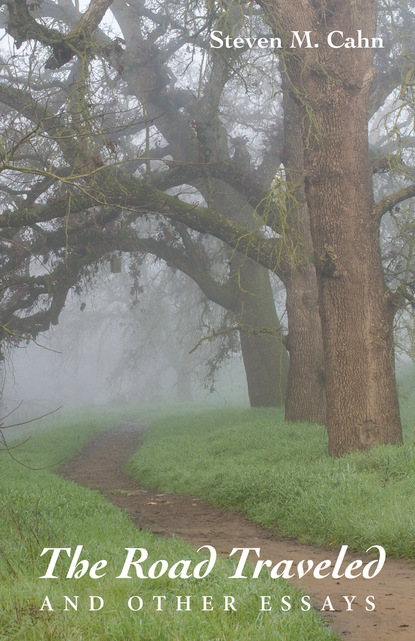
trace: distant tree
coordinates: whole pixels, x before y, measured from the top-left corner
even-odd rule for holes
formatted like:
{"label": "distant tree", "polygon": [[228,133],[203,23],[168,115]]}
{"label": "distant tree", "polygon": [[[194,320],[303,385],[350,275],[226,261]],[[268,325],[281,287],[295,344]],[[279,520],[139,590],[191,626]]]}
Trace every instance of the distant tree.
{"label": "distant tree", "polygon": [[[197,179],[199,188],[206,195],[209,188],[199,169],[195,171],[194,166],[184,169],[186,160],[192,158],[202,161],[201,155],[214,155],[207,133],[210,126],[203,125],[203,115],[198,123],[189,116],[199,110],[197,97],[179,88],[176,90],[177,104],[170,100],[168,113],[160,115],[166,100],[164,93],[174,74],[166,72],[166,62],[157,54],[158,48],[153,44],[154,59],[146,63],[147,75],[137,82],[131,69],[134,81],[134,91],[143,102],[142,113],[143,122],[134,122],[132,127],[122,123],[113,124],[111,116],[114,109],[111,104],[120,99],[111,94],[107,101],[105,138],[98,140],[90,126],[85,126],[83,130],[84,139],[63,135],[70,160],[76,163],[85,161],[88,155],[92,172],[99,174],[97,165],[99,153],[106,158],[121,154],[126,149],[120,149],[123,134],[128,133],[131,137],[130,148],[134,143],[134,136],[140,131],[146,131],[145,135],[153,139],[148,130],[148,119],[156,123],[168,142],[167,147],[155,148],[151,139],[151,158],[173,155],[175,161],[166,161],[171,168],[172,181],[165,176],[161,176],[168,186],[180,185],[187,178]],[[287,364],[287,359],[282,341],[281,327],[275,311],[269,279],[265,270],[245,258],[230,258],[229,251],[226,261],[230,260],[230,276],[227,290],[207,274],[203,280],[205,293],[238,315],[238,324],[242,333],[242,349],[248,377],[252,405],[279,405],[283,403],[285,386],[284,380]],[[70,256],[62,245],[67,242],[66,234],[60,234],[60,241],[55,237],[53,252],[56,271],[48,275],[47,280],[42,289],[41,279],[36,276],[36,288],[32,287],[33,282],[24,275],[24,284],[15,282],[16,269],[13,273],[13,291],[15,298],[13,306],[4,305],[4,327],[13,327],[16,337],[25,332],[44,331],[48,324],[57,322],[59,310],[63,305],[68,291],[75,283],[84,265],[97,259],[103,250],[96,246],[96,237],[93,250],[91,240],[85,233],[77,235],[77,247],[72,237]],[[82,119],[80,105],[85,98],[85,83],[74,82],[72,88],[57,93],[63,94],[60,98],[54,97],[56,106],[61,109],[66,106],[68,120]],[[195,252],[190,251],[192,240],[188,233],[187,247],[173,245],[170,257],[174,254],[175,263],[184,262],[177,253],[187,253],[186,269],[189,275],[192,259],[194,264],[193,269],[201,283],[202,265]],[[138,57],[142,57],[147,46],[145,38],[140,44],[133,45],[136,33],[130,21],[125,21],[121,13],[118,17],[132,48],[137,50]],[[23,319],[13,313],[20,308],[31,309],[41,294],[46,297],[46,291],[51,305]],[[37,126],[43,128],[43,111],[36,109],[31,114]],[[61,261],[56,261],[56,244],[61,242],[60,253],[66,256],[66,263],[63,268]],[[166,232],[162,241],[168,238],[175,240],[178,234],[165,223]],[[113,246],[119,249],[128,249],[128,243],[122,243],[119,236],[113,240]],[[73,211],[76,195],[72,193],[69,200],[63,206]],[[87,154],[82,148],[83,140],[91,140],[91,135],[94,141]],[[131,164],[134,170],[141,165],[148,169],[147,162],[144,158]],[[25,260],[30,263],[35,248],[31,246],[25,252]],[[249,216],[253,216],[253,207],[241,198],[241,206],[250,211]],[[213,178],[207,182],[217,181],[219,193],[224,190],[226,183]],[[153,85],[155,76],[159,78],[160,88],[156,95]],[[82,73],[75,65],[71,78],[81,77]],[[8,94],[4,97],[15,110],[17,105]],[[53,182],[46,179],[42,183],[42,189],[48,189]],[[233,206],[232,201],[236,191],[230,192],[228,209]],[[177,127],[186,133],[186,137],[177,138]],[[215,102],[217,95],[215,91],[206,103]],[[156,251],[166,254],[166,249],[162,249],[160,240]],[[153,20],[157,30],[160,19],[154,14]],[[144,20],[143,16],[139,16],[131,9],[135,20]],[[116,80],[122,83],[121,75],[126,76],[125,68]],[[32,97],[28,92],[25,97],[33,105]],[[89,109],[91,118],[96,115],[91,105]],[[46,11],[58,11],[58,7],[48,7]],[[51,230],[44,227],[42,231],[43,236]],[[186,119],[182,116],[181,109],[186,109]],[[225,161],[232,160],[227,150]],[[91,204],[98,205],[93,194]],[[113,211],[110,220],[114,220],[117,212]],[[141,138],[141,148],[148,144]],[[101,190],[101,182],[93,188]],[[221,209],[226,208],[222,196]],[[236,144],[234,140],[233,149],[236,156]],[[63,15],[56,15],[68,19],[68,14]],[[25,106],[20,105],[27,117]],[[225,159],[219,158],[219,164],[223,163]],[[11,253],[15,254],[15,248],[10,248]],[[225,136],[223,148],[227,148]],[[118,47],[118,56],[123,51]],[[18,93],[12,94],[18,100]],[[26,245],[32,242],[26,238]],[[48,68],[53,63],[49,59]],[[235,158],[235,166],[240,162]],[[223,211],[227,215],[233,216],[227,211]],[[92,151],[91,147],[95,147],[96,153]],[[122,107],[119,111],[122,119]],[[132,250],[137,251],[137,244]],[[219,124],[216,118],[215,127]],[[58,125],[56,117],[54,123]]]}

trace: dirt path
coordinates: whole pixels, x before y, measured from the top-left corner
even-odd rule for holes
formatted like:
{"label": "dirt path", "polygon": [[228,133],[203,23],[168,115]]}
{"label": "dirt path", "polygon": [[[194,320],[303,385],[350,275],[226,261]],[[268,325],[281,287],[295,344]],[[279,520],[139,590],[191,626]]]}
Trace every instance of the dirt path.
{"label": "dirt path", "polygon": [[[325,559],[336,559],[338,551],[301,545],[292,540],[274,538],[270,532],[257,527],[238,514],[214,508],[193,497],[168,494],[143,489],[134,480],[123,474],[122,467],[140,445],[145,426],[126,424],[100,436],[88,445],[82,453],[61,471],[61,476],[100,492],[110,501],[127,512],[136,525],[167,538],[174,536],[180,537],[194,547],[209,544],[214,546],[218,552],[228,556],[233,547],[260,547],[262,559],[271,559],[275,563],[284,559],[293,559],[295,563],[310,559],[317,563]],[[317,580],[307,575],[302,579],[292,579],[293,584],[311,596],[314,606],[320,611],[328,594],[336,611],[322,614],[341,638],[357,641],[415,641],[415,568],[403,561],[387,559],[385,566],[378,576],[370,580],[360,578],[335,580],[330,578]],[[375,595],[376,610],[368,613],[365,609],[367,595]],[[352,605],[353,611],[348,611],[344,595],[357,596]],[[347,556],[348,563],[355,558],[364,558]]]}

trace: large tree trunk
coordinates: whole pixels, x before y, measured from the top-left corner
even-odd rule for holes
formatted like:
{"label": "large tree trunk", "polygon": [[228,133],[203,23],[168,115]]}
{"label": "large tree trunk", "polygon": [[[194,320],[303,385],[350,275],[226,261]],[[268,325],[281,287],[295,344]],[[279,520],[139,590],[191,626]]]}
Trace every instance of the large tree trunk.
{"label": "large tree trunk", "polygon": [[290,242],[286,243],[285,262],[291,265],[290,272],[285,282],[286,292],[286,306],[289,332],[285,343],[290,355],[285,416],[287,421],[307,421],[326,424],[326,404],[322,332],[318,304],[318,290],[315,266],[313,260],[313,250],[309,214],[304,191],[304,184],[301,178],[303,174],[303,148],[301,132],[301,122],[296,104],[286,90],[283,97],[284,115],[284,143],[282,157],[285,166],[287,186],[287,226],[289,230]]}
{"label": "large tree trunk", "polygon": [[352,98],[349,91],[343,91],[329,112],[319,114],[326,124],[324,133],[327,137],[324,155],[319,150],[309,148],[306,153],[306,168],[308,172],[307,198],[311,212],[311,228],[316,254],[321,316],[324,345],[329,439],[329,449],[332,454],[339,455],[349,450],[362,449],[383,443],[396,443],[402,440],[394,368],[393,332],[383,280],[380,251],[378,221],[373,218],[373,199],[371,187],[371,173],[367,150],[367,109],[366,92]]}
{"label": "large tree trunk", "polygon": [[[268,270],[238,252],[233,252],[230,262],[230,276],[234,281],[234,300],[228,309],[235,312],[238,325],[244,329],[240,332],[241,348],[246,375],[250,404],[255,407],[268,406],[278,407],[284,405],[288,368],[288,356],[282,337],[282,328],[277,314]],[[259,224],[252,207],[233,188],[221,181],[213,179],[212,183],[215,187],[213,197],[215,205],[228,219],[243,223],[248,227],[257,228]]]}
{"label": "large tree trunk", "polygon": [[372,178],[368,155],[368,137],[367,128],[369,91],[373,74],[373,49],[333,49],[327,45],[327,33],[338,29],[348,36],[356,36],[359,28],[367,39],[375,36],[375,3],[367,0],[357,0],[353,3],[331,3],[322,20],[322,3],[301,2],[301,13],[285,0],[269,0],[266,4],[269,18],[276,31],[283,29],[289,42],[288,30],[312,28],[319,50],[299,49],[286,58],[286,70],[293,94],[299,105],[303,126],[305,184],[316,260],[324,350],[327,402],[327,418],[330,454],[338,456],[352,450],[365,449],[380,444],[402,442],[402,437],[394,369],[393,336],[390,311],[384,287],[379,242],[379,224],[373,214]]}
{"label": "large tree trunk", "polygon": [[287,352],[282,340],[282,328],[276,310],[268,271],[253,261],[237,255],[232,261],[232,268],[237,274],[240,289],[237,296],[239,309],[236,315],[237,323],[244,329],[240,331],[241,348],[246,375],[250,403],[252,407],[283,406],[287,382],[288,360]]}
{"label": "large tree trunk", "polygon": [[317,302],[317,287],[314,266],[302,269],[298,268],[294,270],[286,282],[286,305],[289,331],[286,342],[290,357],[286,398],[285,417],[287,421],[305,421],[316,422],[324,425],[326,420],[325,383],[321,326]]}

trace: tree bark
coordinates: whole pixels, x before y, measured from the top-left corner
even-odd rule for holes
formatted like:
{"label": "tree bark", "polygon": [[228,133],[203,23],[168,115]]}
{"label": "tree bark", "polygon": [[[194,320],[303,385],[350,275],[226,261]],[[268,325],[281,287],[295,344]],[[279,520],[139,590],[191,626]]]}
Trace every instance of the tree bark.
{"label": "tree bark", "polygon": [[381,444],[403,442],[395,378],[392,315],[384,285],[379,244],[379,224],[373,213],[374,208],[371,170],[368,151],[368,131],[369,95],[373,73],[373,50],[368,48],[335,49],[327,45],[328,32],[340,30],[346,36],[356,36],[358,29],[369,39],[374,37],[376,24],[375,3],[367,0],[357,0],[353,3],[330,2],[322,20],[322,4],[304,0],[299,7],[284,0],[264,3],[270,21],[275,31],[283,29],[288,47],[288,29],[312,29],[319,50],[299,49],[286,56],[285,67],[291,90],[300,110],[304,151],[305,188],[310,214],[311,230],[315,254],[324,350],[327,403],[327,419],[330,455],[339,456],[349,451],[369,448]]}
{"label": "tree bark", "polygon": [[286,305],[289,331],[286,341],[286,346],[290,355],[285,410],[285,419],[292,422],[301,421],[315,422],[324,425],[326,420],[325,378],[324,371],[322,333],[317,301],[317,287],[315,270],[313,265],[302,269],[296,268],[286,282]]}
{"label": "tree bark", "polygon": [[287,388],[285,415],[287,421],[310,421],[324,425],[326,421],[326,403],[322,331],[318,303],[318,290],[316,272],[313,260],[313,250],[309,214],[302,178],[304,170],[303,148],[301,132],[301,122],[296,104],[290,96],[286,90],[283,97],[284,117],[284,142],[282,159],[285,166],[287,190],[287,226],[290,242],[286,243],[285,262],[291,264],[290,272],[285,281],[286,293],[286,306],[289,332],[285,343],[290,355],[290,364]]}
{"label": "tree bark", "polygon": [[[268,406],[278,407],[284,405],[288,368],[288,356],[282,338],[282,328],[276,310],[269,272],[265,268],[238,252],[234,252],[230,262],[230,277],[235,281],[235,302],[233,310],[236,314],[237,324],[247,329],[240,331],[241,348],[247,381],[250,404],[255,407]],[[232,186],[213,178],[212,183],[214,189],[212,196],[215,206],[230,220],[244,225],[248,228],[258,229],[259,223],[251,206]]]}
{"label": "tree bark", "polygon": [[246,258],[238,256],[232,260],[232,269],[236,271],[240,289],[237,296],[239,310],[236,315],[237,323],[247,329],[240,331],[241,348],[247,381],[250,403],[251,407],[276,407],[284,405],[287,381],[288,363],[288,355],[282,339],[282,328],[276,310],[268,271],[261,266]]}

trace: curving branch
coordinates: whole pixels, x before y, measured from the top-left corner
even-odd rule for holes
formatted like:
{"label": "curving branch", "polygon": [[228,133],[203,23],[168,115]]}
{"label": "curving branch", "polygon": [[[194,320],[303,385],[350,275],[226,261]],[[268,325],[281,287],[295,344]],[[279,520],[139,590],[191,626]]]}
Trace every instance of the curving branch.
{"label": "curving branch", "polygon": [[380,221],[383,215],[390,211],[394,207],[400,203],[411,198],[415,197],[415,183],[410,185],[397,191],[392,194],[385,197],[374,206],[373,212],[376,218]]}
{"label": "curving branch", "polygon": [[[89,56],[98,54],[101,50],[101,43],[93,35],[111,4],[114,0],[91,0],[90,5],[78,22],[69,33],[65,35],[56,29],[48,27],[38,22],[30,12],[26,0],[4,0],[1,4],[7,6],[8,12],[7,31],[15,40],[18,49],[24,41],[35,40],[52,49],[52,54],[46,64],[46,69],[57,69],[68,63],[75,56]],[[113,42],[113,49],[119,51],[121,47]]]}

